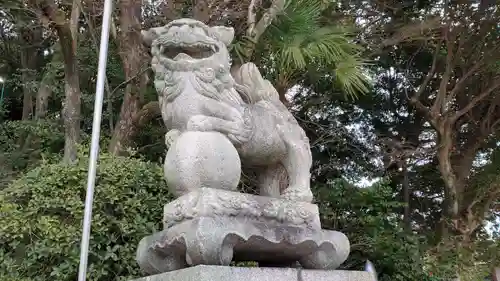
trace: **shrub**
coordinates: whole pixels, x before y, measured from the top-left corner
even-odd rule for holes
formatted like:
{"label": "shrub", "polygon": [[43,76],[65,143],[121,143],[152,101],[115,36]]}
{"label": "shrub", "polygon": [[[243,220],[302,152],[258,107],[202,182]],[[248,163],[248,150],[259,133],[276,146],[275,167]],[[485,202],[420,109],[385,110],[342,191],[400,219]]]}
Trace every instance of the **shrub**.
{"label": "shrub", "polygon": [[[0,192],[0,280],[26,280],[33,281],[42,280],[75,281],[77,276],[85,195],[88,161],[86,157],[80,157],[80,162],[73,166],[45,163],[24,175]],[[94,200],[89,259],[88,280],[98,281],[125,280],[141,275],[135,261],[135,253],[138,242],[141,238],[158,230],[161,219],[163,205],[171,199],[160,166],[136,159],[101,155],[98,167]]]}
{"label": "shrub", "polygon": [[37,166],[41,159],[52,158],[58,157],[59,152],[63,149],[64,143],[64,135],[60,126],[55,122],[51,120],[37,121],[28,120],[26,121],[5,121],[0,123],[0,189],[9,184],[17,176],[25,171]]}

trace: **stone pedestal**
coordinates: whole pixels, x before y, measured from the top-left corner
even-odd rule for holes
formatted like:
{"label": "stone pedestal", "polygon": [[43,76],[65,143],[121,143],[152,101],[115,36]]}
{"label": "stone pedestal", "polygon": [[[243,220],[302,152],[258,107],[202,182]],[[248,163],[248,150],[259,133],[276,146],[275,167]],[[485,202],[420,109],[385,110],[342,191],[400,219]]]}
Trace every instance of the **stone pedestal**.
{"label": "stone pedestal", "polygon": [[202,188],[180,197],[164,206],[164,230],[141,240],[137,253],[137,260],[142,270],[149,274],[155,274],[182,269],[189,266],[206,265],[221,265],[228,266],[233,261],[254,261],[275,266],[294,264],[298,262],[306,269],[320,269],[331,270],[336,268],[345,261],[349,253],[349,240],[341,232],[321,230],[317,205],[301,202],[295,202],[274,198],[214,189]]}
{"label": "stone pedestal", "polygon": [[362,271],[336,271],[308,270],[292,268],[255,268],[233,267],[199,265],[195,267],[150,276],[134,280],[132,281],[225,281],[376,281],[376,279],[371,273]]}

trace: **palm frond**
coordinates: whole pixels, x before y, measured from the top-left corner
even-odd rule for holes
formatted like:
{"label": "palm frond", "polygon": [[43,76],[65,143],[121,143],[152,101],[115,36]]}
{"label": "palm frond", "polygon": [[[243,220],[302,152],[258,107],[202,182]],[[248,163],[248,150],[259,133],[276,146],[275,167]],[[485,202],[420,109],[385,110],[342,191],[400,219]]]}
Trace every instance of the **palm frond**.
{"label": "palm frond", "polygon": [[286,0],[285,9],[266,30],[259,42],[247,42],[243,39],[233,47],[238,56],[238,50],[244,51],[245,46],[256,45],[256,53],[266,54],[261,60],[272,69],[266,72],[274,76],[279,73],[283,77],[298,77],[305,74],[312,65],[327,71],[323,75],[334,75],[336,82],[342,89],[346,95],[351,97],[368,92],[370,83],[368,74],[366,70],[366,63],[361,58],[362,48],[353,42],[353,29],[348,26],[338,25],[325,25],[323,11],[328,8],[323,0]]}
{"label": "palm frond", "polygon": [[314,0],[288,0],[284,15],[280,16],[273,24],[266,36],[266,44],[271,52],[278,54],[276,66],[280,68],[280,72],[291,72],[306,71],[308,64],[313,64],[330,66],[332,72],[335,76],[338,84],[348,96],[353,97],[360,93],[362,94],[368,92],[369,78],[367,71],[365,70],[366,64],[359,56],[363,48],[353,42],[352,28],[345,26],[322,26],[321,21],[322,12],[324,8],[324,1]]}
{"label": "palm frond", "polygon": [[275,19],[270,27],[267,31],[268,38],[278,38],[285,41],[292,36],[303,34],[307,34],[315,29],[320,19],[322,10],[320,1],[314,0],[287,0],[285,6],[284,12]]}
{"label": "palm frond", "polygon": [[371,83],[369,72],[367,67],[367,63],[364,62],[358,58],[352,57],[336,64],[335,73],[335,80],[348,96],[355,99],[358,93],[367,93],[369,90],[369,86]]}

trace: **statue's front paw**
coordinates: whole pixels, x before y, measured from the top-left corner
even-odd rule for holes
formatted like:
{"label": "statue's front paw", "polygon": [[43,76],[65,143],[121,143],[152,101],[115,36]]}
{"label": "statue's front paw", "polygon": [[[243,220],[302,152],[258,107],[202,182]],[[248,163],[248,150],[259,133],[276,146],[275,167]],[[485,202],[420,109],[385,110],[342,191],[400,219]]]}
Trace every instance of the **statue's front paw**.
{"label": "statue's front paw", "polygon": [[212,125],[211,118],[208,116],[200,115],[196,115],[192,117],[188,120],[187,126],[187,130],[190,131],[209,131],[213,130]]}
{"label": "statue's front paw", "polygon": [[282,198],[287,200],[299,202],[305,202],[309,203],[313,201],[313,195],[310,189],[298,186],[289,186],[281,195]]}

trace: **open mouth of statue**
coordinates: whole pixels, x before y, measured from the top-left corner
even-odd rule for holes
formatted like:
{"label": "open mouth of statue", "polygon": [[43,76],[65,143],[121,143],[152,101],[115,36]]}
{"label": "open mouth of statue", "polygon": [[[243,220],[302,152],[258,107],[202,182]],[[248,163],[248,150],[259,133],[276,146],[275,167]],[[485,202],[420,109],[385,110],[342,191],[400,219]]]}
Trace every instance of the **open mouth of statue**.
{"label": "open mouth of statue", "polygon": [[175,46],[167,46],[163,47],[163,54],[167,57],[174,60],[193,59],[201,59],[208,58],[215,54],[219,50],[215,45],[199,44],[195,45]]}

